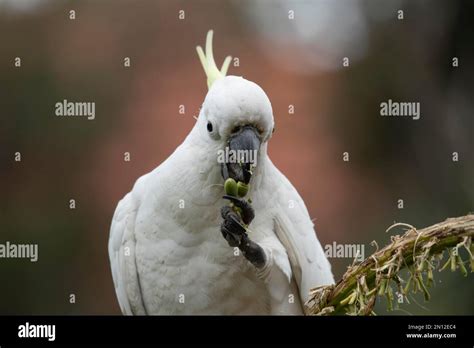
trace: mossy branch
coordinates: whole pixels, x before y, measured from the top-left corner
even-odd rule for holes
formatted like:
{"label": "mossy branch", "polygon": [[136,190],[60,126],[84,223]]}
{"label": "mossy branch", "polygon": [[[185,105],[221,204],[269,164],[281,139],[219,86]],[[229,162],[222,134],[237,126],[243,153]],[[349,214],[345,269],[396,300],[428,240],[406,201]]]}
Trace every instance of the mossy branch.
{"label": "mossy branch", "polygon": [[[443,222],[418,230],[412,226],[401,223],[392,225],[387,231],[397,227],[407,227],[408,229],[403,236],[396,235],[391,238],[391,243],[382,249],[377,251],[358,264],[350,266],[340,281],[333,285],[314,288],[310,292],[310,298],[305,305],[307,315],[332,315],[336,314],[369,315],[374,314],[373,309],[377,296],[385,296],[390,310],[394,299],[394,288],[398,296],[403,296],[408,301],[407,296],[409,292],[423,292],[426,301],[431,297],[428,290],[433,281],[433,272],[437,269],[441,271],[448,267],[453,271],[459,269],[466,277],[468,272],[465,264],[469,263],[471,272],[474,272],[474,251],[472,240],[474,233],[474,214],[454,218],[450,218]],[[401,278],[400,273],[401,269],[408,269],[410,277],[406,280]],[[459,252],[464,248],[468,260],[464,261]],[[448,253],[447,261],[443,260],[446,249]]]}

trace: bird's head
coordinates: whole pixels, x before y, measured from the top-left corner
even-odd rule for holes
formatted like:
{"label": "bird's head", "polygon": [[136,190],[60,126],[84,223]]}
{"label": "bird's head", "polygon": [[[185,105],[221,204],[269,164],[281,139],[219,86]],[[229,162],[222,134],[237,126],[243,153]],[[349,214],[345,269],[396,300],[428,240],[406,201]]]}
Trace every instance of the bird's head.
{"label": "bird's head", "polygon": [[258,165],[259,158],[266,155],[267,142],[271,138],[274,128],[274,123],[272,107],[269,99],[263,89],[255,83],[238,76],[225,76],[231,57],[227,57],[220,72],[215,64],[212,52],[212,31],[209,31],[206,43],[206,55],[199,46],[198,53],[207,76],[209,90],[204,102],[196,125],[201,139],[205,139],[206,144],[217,151],[217,160],[221,163],[224,177],[229,176],[238,181],[248,183],[250,179],[249,173]]}

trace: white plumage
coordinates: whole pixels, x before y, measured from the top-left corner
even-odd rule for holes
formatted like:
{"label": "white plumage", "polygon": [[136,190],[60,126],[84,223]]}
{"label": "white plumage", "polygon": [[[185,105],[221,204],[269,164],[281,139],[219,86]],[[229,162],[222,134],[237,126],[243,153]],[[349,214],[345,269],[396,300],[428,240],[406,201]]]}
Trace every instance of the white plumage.
{"label": "white plumage", "polygon": [[[289,181],[273,164],[267,154],[267,144],[274,126],[271,104],[263,90],[257,85],[240,77],[228,76],[214,82],[207,95],[195,126],[184,141],[169,158],[154,170],[138,179],[132,190],[119,202],[114,215],[110,232],[109,253],[114,284],[122,312],[128,314],[301,314],[310,288],[334,282],[330,265],[316,236],[304,202]],[[230,247],[220,232],[221,217],[220,209],[229,202],[223,199],[223,180],[217,160],[218,150],[223,149],[232,129],[237,125],[251,124],[261,130],[262,142],[258,156],[258,164],[250,183],[250,195],[255,213],[255,218],[250,225],[249,237],[264,249],[267,262],[263,268],[258,269]],[[214,129],[210,134],[206,128],[207,122],[212,122]]]}

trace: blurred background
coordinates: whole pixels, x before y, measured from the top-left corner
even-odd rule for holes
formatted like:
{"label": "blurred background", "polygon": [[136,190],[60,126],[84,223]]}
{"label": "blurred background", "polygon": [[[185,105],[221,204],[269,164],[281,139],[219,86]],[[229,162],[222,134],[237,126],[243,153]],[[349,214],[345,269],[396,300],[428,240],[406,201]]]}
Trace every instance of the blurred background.
{"label": "blurred background", "polygon": [[[227,1],[115,0],[89,1],[37,0],[0,0],[0,243],[39,243],[39,261],[0,259],[0,314],[119,314],[108,261],[107,246],[110,223],[116,204],[131,188],[137,178],[153,169],[171,154],[192,128],[207,90],[204,74],[195,51],[196,44],[204,45],[207,30],[214,29],[214,52],[218,63],[228,54],[238,58],[228,72],[255,81],[266,91],[273,105],[277,129],[269,145],[270,157],[301,194],[314,221],[321,244],[364,244],[366,257],[374,250],[369,243],[375,239],[381,247],[391,240],[386,228],[396,221],[422,227],[473,211],[474,193],[473,115],[474,51],[472,42],[474,5],[473,1],[397,0]],[[437,276],[431,302],[424,303],[421,294],[399,311],[387,313],[383,301],[375,308],[378,314],[474,314],[474,278],[444,271]],[[380,117],[380,103],[389,100],[421,103],[421,119]],[[96,119],[55,116],[55,103],[65,100],[96,102]],[[336,278],[341,277],[352,258],[330,258]],[[69,209],[70,199],[76,200],[76,209]],[[15,162],[15,152],[21,152],[21,162]],[[130,152],[131,161],[124,161],[124,152]],[[15,67],[15,57],[21,58],[21,67]],[[453,67],[453,57],[459,58],[459,67]],[[343,153],[348,151],[350,160],[343,162]],[[130,67],[123,66],[125,57],[130,58]],[[460,160],[453,162],[453,152],[457,152]],[[344,57],[349,58],[349,66],[343,66]],[[180,104],[185,106],[184,115],[179,112]],[[398,200],[403,199],[403,210],[398,207]],[[75,303],[70,303],[70,294],[75,294]]]}

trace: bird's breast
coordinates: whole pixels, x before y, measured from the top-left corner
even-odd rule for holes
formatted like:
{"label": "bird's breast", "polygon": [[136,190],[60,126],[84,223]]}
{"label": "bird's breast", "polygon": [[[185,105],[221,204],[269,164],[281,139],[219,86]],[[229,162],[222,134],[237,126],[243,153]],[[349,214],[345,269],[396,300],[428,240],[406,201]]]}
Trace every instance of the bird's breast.
{"label": "bird's breast", "polygon": [[254,267],[244,259],[239,250],[230,247],[221,235],[218,224],[198,232],[178,227],[163,234],[162,238],[151,240],[137,240],[137,267],[139,272],[141,288],[146,309],[149,314],[270,314],[269,298],[265,284],[257,278]]}

